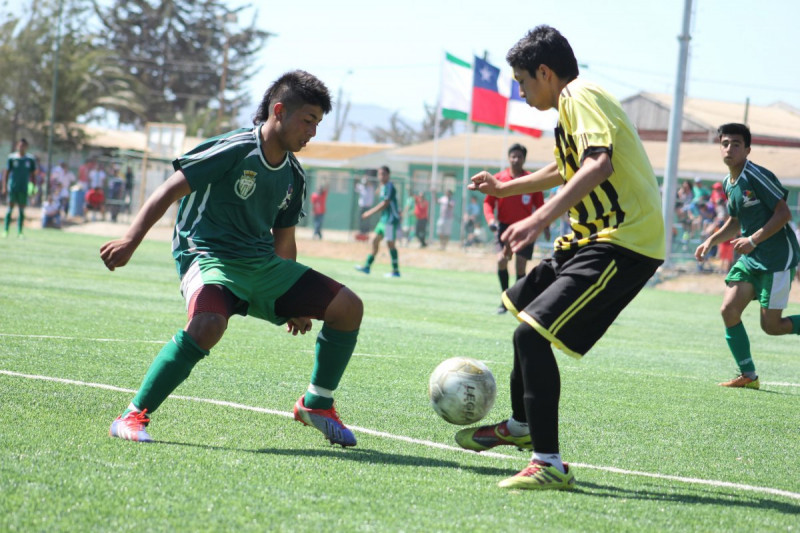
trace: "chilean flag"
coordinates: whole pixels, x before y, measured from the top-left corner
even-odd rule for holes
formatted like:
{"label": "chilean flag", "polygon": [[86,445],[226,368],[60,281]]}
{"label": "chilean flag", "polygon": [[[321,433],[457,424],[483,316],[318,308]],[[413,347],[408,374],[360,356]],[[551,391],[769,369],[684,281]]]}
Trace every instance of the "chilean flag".
{"label": "chilean flag", "polygon": [[557,121],[558,114],[556,110],[540,111],[528,105],[526,101],[520,96],[519,83],[515,80],[511,80],[511,92],[508,104],[508,117],[507,117],[509,129],[515,131],[535,137],[540,137],[543,130],[550,130],[554,129]]}
{"label": "chilean flag", "polygon": [[481,58],[475,57],[474,65],[471,113],[471,121],[501,128],[505,127],[507,106],[510,88],[505,86],[500,75],[500,69],[490,64]]}

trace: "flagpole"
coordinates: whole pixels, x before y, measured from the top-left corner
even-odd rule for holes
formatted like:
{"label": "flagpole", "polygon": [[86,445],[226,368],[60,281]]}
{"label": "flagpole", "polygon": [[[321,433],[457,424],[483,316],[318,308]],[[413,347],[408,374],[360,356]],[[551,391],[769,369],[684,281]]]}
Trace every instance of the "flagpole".
{"label": "flagpole", "polygon": [[440,134],[442,107],[442,88],[444,81],[444,59],[440,58],[440,78],[439,91],[436,108],[436,113],[434,125],[433,156],[431,175],[429,181],[429,189],[431,196],[431,202],[429,202],[429,219],[428,229],[429,235],[428,240],[433,241],[434,225],[431,214],[436,211],[432,208],[436,188],[438,187],[438,143]]}

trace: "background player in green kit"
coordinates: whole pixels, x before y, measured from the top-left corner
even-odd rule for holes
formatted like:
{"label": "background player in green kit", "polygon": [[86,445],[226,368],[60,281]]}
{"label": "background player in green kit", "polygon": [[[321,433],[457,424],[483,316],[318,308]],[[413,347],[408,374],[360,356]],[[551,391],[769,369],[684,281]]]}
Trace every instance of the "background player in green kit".
{"label": "background player in green kit", "polygon": [[17,205],[19,216],[17,222],[18,236],[23,236],[24,214],[27,203],[29,183],[36,169],[36,160],[27,154],[28,144],[27,140],[23,138],[17,144],[17,152],[9,155],[6,169],[4,169],[0,194],[8,194],[9,205],[4,222],[3,236],[7,238],[13,210]]}
{"label": "background player in green kit", "polygon": [[752,300],[758,300],[761,307],[761,327],[768,335],[800,334],[800,315],[782,317],[783,310],[787,307],[792,279],[800,257],[800,248],[794,233],[790,227],[791,213],[786,201],[788,193],[772,172],[749,161],[751,134],[746,125],[735,123],[721,125],[718,130],[721,154],[730,174],[722,180],[730,216],[722,226],[697,248],[695,255],[700,262],[715,245],[735,238],[741,230],[741,237],[732,241],[733,249],[741,255],[724,279],[727,285],[721,310],[727,342],[739,369],[739,375],[718,385],[730,387],[759,389],[760,383],[751,355],[749,338],[742,322],[742,312]]}
{"label": "background player in green kit", "polygon": [[186,302],[188,322],[162,349],[151,365],[139,390],[126,410],[111,424],[110,435],[133,441],[152,441],[146,429],[150,416],[222,337],[233,314],[251,315],[278,325],[287,323],[287,331],[295,335],[311,330],[311,318],[325,321],[316,339],[316,356],[309,387],[293,406],[295,419],[320,430],[330,442],[350,447],[357,443],[353,433],[341,422],[333,405],[333,396],[354,349],[363,312],[362,302],[353,292],[332,279],[296,262],[295,227],[301,217],[306,185],[304,173],[293,153],[302,149],[316,133],[319,122],[331,108],[330,94],[324,84],[306,71],[294,71],[281,76],[266,92],[251,128],[239,129],[208,140],[173,162],[175,173],[150,196],[123,238],[105,243],[101,249],[101,258],[111,271],[126,264],[149,229],[177,199],[181,201],[173,239],[173,254],[181,281],[181,292]]}
{"label": "background player in green kit", "polygon": [[521,322],[513,334],[514,362],[510,380],[512,417],[499,423],[458,431],[455,441],[464,448],[480,451],[503,445],[534,449],[529,466],[514,476],[500,482],[499,487],[517,489],[570,489],[576,484],[573,471],[561,458],[558,436],[558,412],[560,396],[560,374],[551,345],[579,359],[601,338],[620,312],[629,304],[664,260],[664,232],[657,181],[638,135],[617,100],[599,86],[578,79],[578,64],[569,43],[554,27],[538,26],[512,47],[507,57],[527,104],[540,110],[557,108],[559,116],[555,134],[554,162],[533,173],[503,183],[486,171],[473,176],[470,188],[498,197],[542,191],[564,184],[562,190],[529,216],[508,226],[500,239],[513,254],[535,241],[548,226],[568,211],[572,232],[555,240],[554,252],[503,294],[504,305]]}
{"label": "background player in green kit", "polygon": [[375,230],[371,244],[372,250],[363,266],[355,266],[356,270],[368,274],[378,252],[380,243],[385,238],[390,254],[392,267],[392,271],[386,274],[386,277],[400,277],[398,253],[396,246],[396,242],[400,235],[401,229],[400,213],[398,207],[397,191],[394,185],[390,180],[390,169],[386,166],[382,166],[378,171],[378,175],[381,186],[379,203],[362,214],[362,219],[366,219],[380,211],[381,216]]}

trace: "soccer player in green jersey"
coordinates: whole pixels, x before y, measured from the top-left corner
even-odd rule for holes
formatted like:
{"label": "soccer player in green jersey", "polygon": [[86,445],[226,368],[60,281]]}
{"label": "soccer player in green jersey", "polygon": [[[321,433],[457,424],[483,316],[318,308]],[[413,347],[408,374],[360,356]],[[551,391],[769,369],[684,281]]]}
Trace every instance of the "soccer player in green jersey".
{"label": "soccer player in green jersey", "polygon": [[390,180],[390,171],[388,166],[382,166],[378,171],[379,180],[381,184],[380,202],[362,214],[362,219],[367,219],[376,213],[381,212],[381,216],[373,234],[371,253],[367,257],[365,264],[356,266],[356,270],[367,274],[371,273],[371,268],[379,249],[380,242],[385,238],[391,256],[392,271],[384,276],[389,277],[400,277],[398,252],[396,246],[396,242],[400,234],[400,213],[398,207],[397,191],[394,185]]}
{"label": "soccer player in green jersey", "polygon": [[503,294],[504,305],[520,322],[513,335],[514,363],[510,379],[511,417],[499,423],[458,431],[455,441],[464,448],[480,451],[504,444],[534,450],[530,464],[518,474],[500,482],[499,487],[525,489],[569,489],[575,486],[574,470],[561,459],[558,436],[558,410],[560,394],[560,374],[551,345],[576,358],[582,357],[597,341],[663,262],[665,245],[658,183],[637,133],[617,100],[601,88],[578,78],[578,64],[568,41],[556,30],[546,25],[534,28],[509,51],[507,57],[526,103],[540,110],[557,109],[559,116],[555,134],[555,161],[533,173],[503,183],[486,171],[472,177],[470,187],[499,198],[551,189],[562,184],[560,192],[527,217],[510,225],[500,237],[509,252],[517,253],[532,242],[554,222],[568,212],[572,231],[556,240],[553,253]]}
{"label": "soccer player in green jersey", "polygon": [[155,358],[130,406],[111,424],[110,435],[139,442],[152,440],[145,429],[153,412],[187,377],[194,366],[220,341],[233,314],[250,315],[287,328],[292,335],[304,334],[312,328],[311,318],[324,321],[316,340],[315,362],[308,388],[293,407],[295,419],[320,430],[330,442],[351,447],[357,443],[353,433],[340,421],[332,399],[354,349],[363,312],[363,303],[352,291],[332,279],[297,262],[295,227],[301,217],[306,191],[305,175],[293,152],[301,151],[315,134],[319,123],[332,106],[328,90],[320,80],[303,70],[284,74],[267,89],[251,128],[243,128],[207,140],[172,163],[176,172],[154,191],[135,218],[124,237],[102,245],[100,256],[109,270],[125,266],[152,225],[161,218],[172,203],[181,200],[173,240],[173,250],[189,321],[184,328],[176,333]]}
{"label": "soccer player in green jersey", "polygon": [[786,201],[788,193],[772,172],[748,160],[751,149],[751,134],[746,124],[728,123],[718,128],[721,155],[730,173],[723,180],[729,215],[724,224],[696,249],[695,258],[701,262],[710,250],[718,244],[733,239],[732,246],[741,256],[725,277],[726,287],[721,310],[727,343],[739,369],[737,376],[718,385],[729,387],[759,389],[760,383],[751,354],[749,338],[742,321],[742,312],[752,300],[758,300],[761,307],[761,327],[768,335],[800,334],[800,315],[782,317],[783,310],[787,307],[791,284],[800,256],[800,248],[794,233],[789,225],[791,213]]}
{"label": "soccer player in green jersey", "polygon": [[9,155],[7,166],[3,173],[0,193],[4,195],[8,192],[8,210],[5,217],[4,224],[3,237],[7,237],[14,207],[18,205],[18,218],[17,222],[18,236],[22,238],[25,214],[25,208],[27,204],[29,185],[30,181],[36,170],[36,160],[27,154],[28,144],[27,140],[23,138],[17,144],[17,152]]}

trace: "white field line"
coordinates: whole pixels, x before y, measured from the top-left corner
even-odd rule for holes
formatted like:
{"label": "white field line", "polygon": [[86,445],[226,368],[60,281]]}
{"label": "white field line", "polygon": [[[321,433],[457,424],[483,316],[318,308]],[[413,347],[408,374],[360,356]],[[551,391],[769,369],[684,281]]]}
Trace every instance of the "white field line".
{"label": "white field line", "polygon": [[[156,344],[163,345],[167,340],[148,340],[126,339],[88,338],[83,337],[73,336],[39,335],[17,334],[0,333],[0,338],[5,337],[25,338],[34,339],[75,340],[115,343],[135,343]],[[408,356],[387,354],[377,354],[358,352],[354,352],[353,355],[359,357],[397,359],[404,359]],[[800,388],[800,383],[782,382],[760,381],[764,385],[783,387],[795,387]],[[624,373],[634,375],[662,375],[639,371],[621,371]],[[508,364],[504,361],[498,361],[483,360],[485,363]],[[313,354],[315,350],[299,350],[305,353]],[[689,377],[681,376],[682,379],[693,379]]]}
{"label": "white field line", "polygon": [[[771,488],[721,481],[628,470],[619,468],[593,465],[581,463],[569,463],[577,467],[597,470],[624,475],[645,477],[678,482],[762,493],[800,500],[800,493]],[[473,454],[478,453],[453,446],[354,426],[347,426],[353,431],[387,439],[391,439],[432,448],[462,453]],[[135,390],[104,384],[87,382],[47,376],[27,374],[0,369],[0,375],[54,382],[59,383],[136,394]],[[250,406],[233,402],[179,395],[171,395],[170,398],[216,405],[255,412],[293,418],[293,413],[270,409]],[[479,456],[519,461],[519,456],[506,455],[494,452],[481,452]]]}

